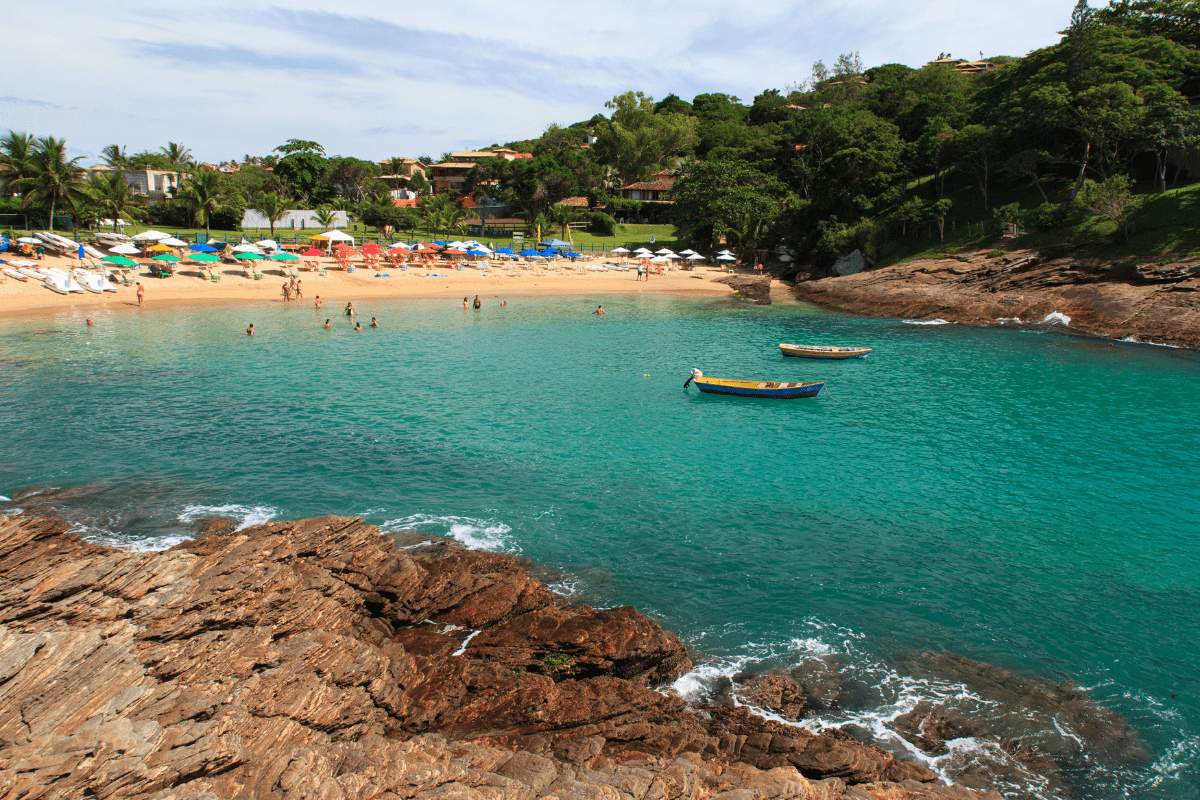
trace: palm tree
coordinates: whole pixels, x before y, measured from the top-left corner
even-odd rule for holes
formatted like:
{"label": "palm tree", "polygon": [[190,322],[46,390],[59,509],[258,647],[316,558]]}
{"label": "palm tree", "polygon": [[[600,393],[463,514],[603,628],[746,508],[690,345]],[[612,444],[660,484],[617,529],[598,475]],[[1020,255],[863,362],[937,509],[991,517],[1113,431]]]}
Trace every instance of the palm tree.
{"label": "palm tree", "polygon": [[82,170],[77,163],[83,156],[67,160],[65,140],[45,137],[36,140],[35,146],[27,161],[30,174],[14,182],[11,188],[23,194],[22,206],[27,207],[35,202],[48,204],[50,213],[49,230],[53,231],[55,207],[61,202],[65,202],[74,209],[77,201],[85,200],[89,197],[86,184],[81,180]]}
{"label": "palm tree", "polygon": [[336,210],[329,206],[321,206],[314,210],[314,220],[322,227],[328,229],[332,228],[336,222]]}
{"label": "palm tree", "polygon": [[405,158],[399,157],[392,157],[388,159],[390,174],[395,175],[400,175],[404,167]]}
{"label": "palm tree", "polygon": [[166,147],[160,148],[161,152],[169,158],[172,164],[180,165],[191,162],[192,156],[191,151],[181,143],[169,142]]}
{"label": "palm tree", "polygon": [[260,195],[254,208],[269,220],[271,237],[274,237],[274,224],[288,215],[288,200],[277,192],[265,192]]}
{"label": "palm tree", "polygon": [[203,222],[206,232],[206,238],[211,238],[210,223],[212,214],[223,209],[229,194],[223,183],[221,174],[215,170],[203,169],[183,182],[176,196],[176,200],[192,210]]}
{"label": "palm tree", "polygon": [[106,215],[112,217],[114,232],[117,227],[117,221],[123,217],[136,218],[142,216],[142,210],[135,205],[135,198],[121,171],[113,171],[95,176],[90,182],[91,193],[94,199],[101,207]]}
{"label": "palm tree", "polygon": [[101,152],[101,155],[104,160],[106,165],[114,169],[126,169],[129,165],[129,160],[123,147],[116,144],[111,144],[104,147]]}
{"label": "palm tree", "polygon": [[568,237],[569,224],[575,220],[577,216],[574,208],[561,204],[556,204],[549,209],[548,214],[549,221],[553,224],[559,226],[563,239]]}
{"label": "palm tree", "polygon": [[0,141],[0,163],[7,167],[10,174],[7,183],[12,184],[19,180],[30,176],[29,160],[35,149],[35,140],[31,134],[19,133],[10,130],[8,136]]}

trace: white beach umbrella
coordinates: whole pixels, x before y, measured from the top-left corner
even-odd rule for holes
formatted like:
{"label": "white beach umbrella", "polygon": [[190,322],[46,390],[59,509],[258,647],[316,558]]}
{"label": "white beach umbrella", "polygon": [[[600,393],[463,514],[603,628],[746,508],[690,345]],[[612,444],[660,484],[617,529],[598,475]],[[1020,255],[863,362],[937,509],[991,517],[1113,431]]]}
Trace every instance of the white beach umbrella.
{"label": "white beach umbrella", "polygon": [[256,245],[245,242],[232,248],[232,252],[245,252],[262,254],[260,250]]}
{"label": "white beach umbrella", "polygon": [[136,241],[157,241],[169,238],[171,238],[169,234],[151,230],[146,231],[135,235],[131,238]]}
{"label": "white beach umbrella", "polygon": [[108,249],[110,253],[122,255],[139,255],[141,252],[139,248],[132,244],[128,243],[125,243]]}
{"label": "white beach umbrella", "polygon": [[665,255],[673,253],[669,248],[663,248],[656,252],[657,255]]}
{"label": "white beach umbrella", "polygon": [[681,256],[672,252],[669,252],[662,255],[669,259],[681,259]]}
{"label": "white beach umbrella", "polygon": [[181,240],[175,237],[168,237],[159,241],[160,244],[175,247],[181,247],[188,246],[189,243]]}
{"label": "white beach umbrella", "polygon": [[696,254],[696,251],[690,249],[687,249],[680,251],[680,255],[689,256]]}
{"label": "white beach umbrella", "polygon": [[735,261],[737,258],[731,255],[724,254],[717,257],[717,260],[726,261]]}
{"label": "white beach umbrella", "polygon": [[256,242],[255,244],[260,247],[276,250],[280,249],[279,245],[275,240],[271,239],[266,239]]}
{"label": "white beach umbrella", "polygon": [[627,249],[622,247],[617,247],[608,252],[615,253],[619,253],[623,254],[631,252]]}
{"label": "white beach umbrella", "polygon": [[645,248],[640,248],[633,253],[640,255],[653,255],[653,252]]}
{"label": "white beach umbrella", "polygon": [[388,249],[399,249],[410,250],[414,247],[402,242],[398,242],[390,245]]}
{"label": "white beach umbrella", "polygon": [[654,263],[658,264],[663,263],[667,263],[668,259],[662,256],[659,256],[652,259],[650,259],[650,263]]}
{"label": "white beach umbrella", "polygon": [[687,259],[690,260],[704,260],[705,257],[702,255],[697,253],[693,253],[689,255],[688,254]]}

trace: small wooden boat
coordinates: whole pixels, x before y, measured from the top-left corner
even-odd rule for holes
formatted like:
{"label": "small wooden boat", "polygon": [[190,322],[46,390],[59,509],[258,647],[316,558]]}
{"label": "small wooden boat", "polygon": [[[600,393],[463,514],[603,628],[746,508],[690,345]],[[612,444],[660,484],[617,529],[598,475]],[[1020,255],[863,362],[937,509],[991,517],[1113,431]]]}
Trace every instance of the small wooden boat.
{"label": "small wooden boat", "polygon": [[825,381],[803,382],[772,382],[706,378],[701,376],[690,379],[701,392],[707,393],[779,399],[790,399],[806,397],[815,397],[825,385]]}
{"label": "small wooden boat", "polygon": [[846,347],[803,345],[786,344],[780,343],[779,348],[784,356],[831,360],[836,360],[856,358],[861,358],[872,352],[873,348],[867,347]]}

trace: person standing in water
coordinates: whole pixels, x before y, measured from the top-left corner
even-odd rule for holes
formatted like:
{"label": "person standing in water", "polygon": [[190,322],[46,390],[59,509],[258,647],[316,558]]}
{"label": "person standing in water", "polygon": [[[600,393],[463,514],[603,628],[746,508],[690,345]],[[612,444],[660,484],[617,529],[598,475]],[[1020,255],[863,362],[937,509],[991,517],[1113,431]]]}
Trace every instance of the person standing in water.
{"label": "person standing in water", "polygon": [[143,286],[139,281],[136,284],[137,287],[136,294],[138,301],[138,306],[143,308],[144,302],[145,290]]}
{"label": "person standing in water", "polygon": [[464,297],[463,302],[463,309],[468,309],[469,305],[469,299],[468,297]]}
{"label": "person standing in water", "polygon": [[315,309],[319,311],[322,307],[322,302],[320,297],[316,295],[315,302]]}
{"label": "person standing in water", "polygon": [[252,336],[254,335],[254,324],[252,323],[251,322],[246,330],[247,335]]}
{"label": "person standing in water", "polygon": [[295,282],[295,294],[297,300],[303,300],[302,289],[302,280],[298,279]]}
{"label": "person standing in water", "polygon": [[378,328],[379,326],[376,320],[376,318],[372,317],[370,325],[370,327],[374,328]]}
{"label": "person standing in water", "polygon": [[353,306],[352,301],[351,301],[346,304],[345,315],[348,316],[353,316],[356,312]]}
{"label": "person standing in water", "polygon": [[331,321],[327,318],[323,326],[324,329],[330,329],[331,325]]}
{"label": "person standing in water", "polygon": [[607,313],[602,307],[602,305],[598,305],[597,309],[592,313],[598,315],[606,315]]}
{"label": "person standing in water", "polygon": [[474,309],[478,310],[481,309],[481,300],[479,296],[480,295],[476,295],[474,299],[473,305]]}
{"label": "person standing in water", "polygon": [[354,328],[355,331],[362,331],[361,323],[356,322]]}

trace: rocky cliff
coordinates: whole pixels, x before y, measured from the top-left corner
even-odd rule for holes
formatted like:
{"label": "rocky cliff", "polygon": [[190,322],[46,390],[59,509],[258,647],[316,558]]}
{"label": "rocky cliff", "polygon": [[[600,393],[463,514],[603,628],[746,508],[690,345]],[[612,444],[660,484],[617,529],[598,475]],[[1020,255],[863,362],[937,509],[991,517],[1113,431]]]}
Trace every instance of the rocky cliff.
{"label": "rocky cliff", "polygon": [[1200,258],[1169,264],[1109,264],[1077,258],[1064,249],[1018,250],[995,255],[989,250],[909,263],[850,275],[796,283],[795,292],[799,299],[860,314],[908,318],[939,318],[963,323],[988,324],[1015,318],[1026,324],[1042,322],[1053,311],[1070,318],[1071,329],[1109,338],[1156,342],[1194,348],[1200,347]]}
{"label": "rocky cliff", "polygon": [[222,526],[166,552],[130,553],[84,542],[55,519],[0,516],[0,796],[32,798],[536,798],[565,798],[884,799],[1000,797],[936,784],[931,773],[837,732],[816,735],[729,708],[696,713],[671,693],[655,690],[691,667],[681,642],[632,608],[563,607],[513,556],[467,551],[450,542],[401,547],[358,519],[337,517],[267,524],[235,533]]}

